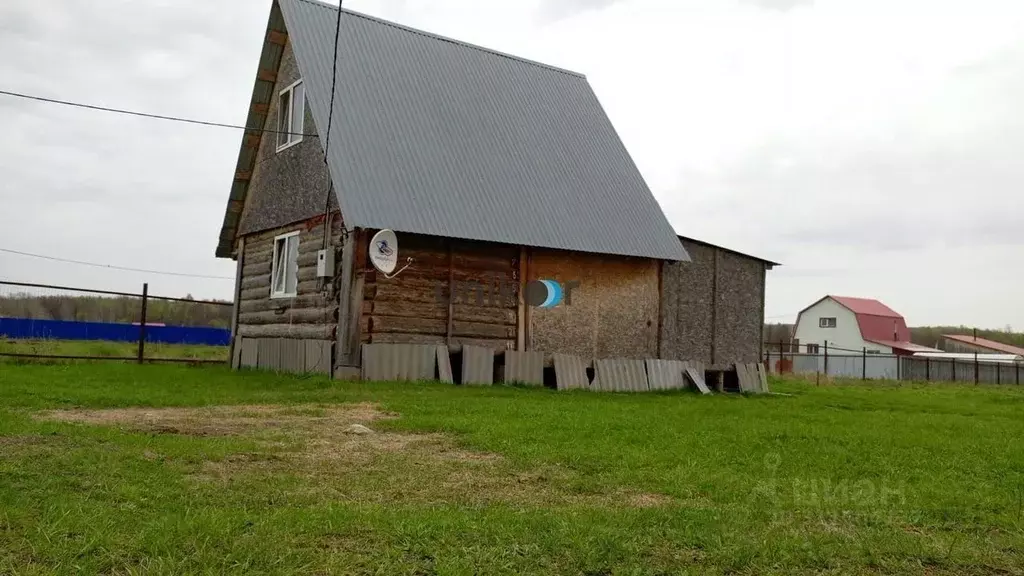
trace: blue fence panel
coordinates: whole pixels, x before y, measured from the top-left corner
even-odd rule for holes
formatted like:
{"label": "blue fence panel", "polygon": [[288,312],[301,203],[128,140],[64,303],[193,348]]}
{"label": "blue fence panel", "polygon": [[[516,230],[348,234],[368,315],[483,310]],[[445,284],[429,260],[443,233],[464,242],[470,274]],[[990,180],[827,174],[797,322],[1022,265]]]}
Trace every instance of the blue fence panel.
{"label": "blue fence panel", "polygon": [[[97,340],[123,342],[138,342],[139,326],[131,324],[65,321],[10,318],[0,318],[0,336],[17,339]],[[177,326],[146,326],[146,341],[153,343],[226,346],[230,343],[230,330],[221,328]]]}

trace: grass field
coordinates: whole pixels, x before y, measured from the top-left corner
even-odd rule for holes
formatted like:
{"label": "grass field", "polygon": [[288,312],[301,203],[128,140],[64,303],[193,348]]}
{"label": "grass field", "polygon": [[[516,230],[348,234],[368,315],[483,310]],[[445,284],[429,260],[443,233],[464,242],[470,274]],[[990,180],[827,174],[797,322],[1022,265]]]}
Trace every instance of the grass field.
{"label": "grass field", "polygon": [[[1023,574],[1024,565],[1024,389],[964,385],[883,385],[815,386],[793,381],[775,382],[774,389],[789,396],[697,396],[689,393],[621,395],[524,389],[357,383],[229,371],[220,367],[73,364],[0,366],[0,574],[223,574],[662,574],[689,573],[771,574]],[[363,436],[345,432],[355,422],[375,431]]]}
{"label": "grass field", "polygon": [[[60,356],[84,356],[110,358],[125,357],[136,357],[138,350],[138,343],[98,341],[39,340],[10,340],[0,337],[0,353]],[[228,348],[220,346],[186,345],[147,343],[145,349],[145,358],[217,360],[227,361]],[[31,359],[0,356],[0,362],[14,363],[37,362],[47,362],[42,359]]]}

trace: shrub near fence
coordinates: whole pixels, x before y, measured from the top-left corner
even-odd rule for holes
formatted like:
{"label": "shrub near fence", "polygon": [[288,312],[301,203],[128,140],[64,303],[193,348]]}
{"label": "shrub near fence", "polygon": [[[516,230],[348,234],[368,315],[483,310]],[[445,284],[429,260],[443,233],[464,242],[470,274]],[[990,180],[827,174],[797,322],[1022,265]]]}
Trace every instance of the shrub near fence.
{"label": "shrub near fence", "polygon": [[[106,360],[167,361],[197,362],[212,360],[195,358],[149,358],[145,356],[146,343],[222,347],[231,344],[231,331],[225,325],[230,323],[231,302],[199,301],[189,298],[174,298],[149,295],[147,283],[139,294],[26,283],[0,282],[0,288],[19,289],[17,293],[0,296],[0,336],[18,341],[104,341],[138,344],[135,356],[98,356],[27,353],[22,349],[11,352],[0,351],[0,356],[28,358],[48,358]],[[180,321],[215,324],[204,326],[154,324],[169,317]],[[9,317],[13,315],[29,317]]]}

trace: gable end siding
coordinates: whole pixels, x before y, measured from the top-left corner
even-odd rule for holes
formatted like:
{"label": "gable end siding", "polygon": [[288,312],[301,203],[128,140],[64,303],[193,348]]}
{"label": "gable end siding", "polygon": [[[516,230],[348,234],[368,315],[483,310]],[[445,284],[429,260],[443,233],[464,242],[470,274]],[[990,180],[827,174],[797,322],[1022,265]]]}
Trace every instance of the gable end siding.
{"label": "gable end siding", "polygon": [[[297,144],[277,152],[277,134],[267,132],[262,137],[250,182],[238,234],[245,235],[276,228],[324,214],[328,194],[329,174],[323,158],[322,146],[318,137],[306,136]],[[279,92],[301,78],[290,41],[284,49],[268,113],[266,129],[277,130],[280,109]],[[315,134],[316,128],[308,102],[305,107],[304,134]],[[329,195],[331,210],[338,210],[334,193]]]}

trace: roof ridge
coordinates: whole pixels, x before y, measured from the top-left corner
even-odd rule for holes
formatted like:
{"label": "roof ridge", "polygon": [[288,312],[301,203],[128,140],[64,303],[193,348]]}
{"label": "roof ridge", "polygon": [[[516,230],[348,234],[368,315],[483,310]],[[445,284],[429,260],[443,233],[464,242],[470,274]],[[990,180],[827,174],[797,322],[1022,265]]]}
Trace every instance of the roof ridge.
{"label": "roof ridge", "polygon": [[490,48],[419,29],[378,17],[344,8],[319,0],[294,0],[333,10],[339,10],[346,14],[427,37],[495,55],[519,62],[558,72],[579,78],[586,79],[584,74],[563,68],[506,53]]}

